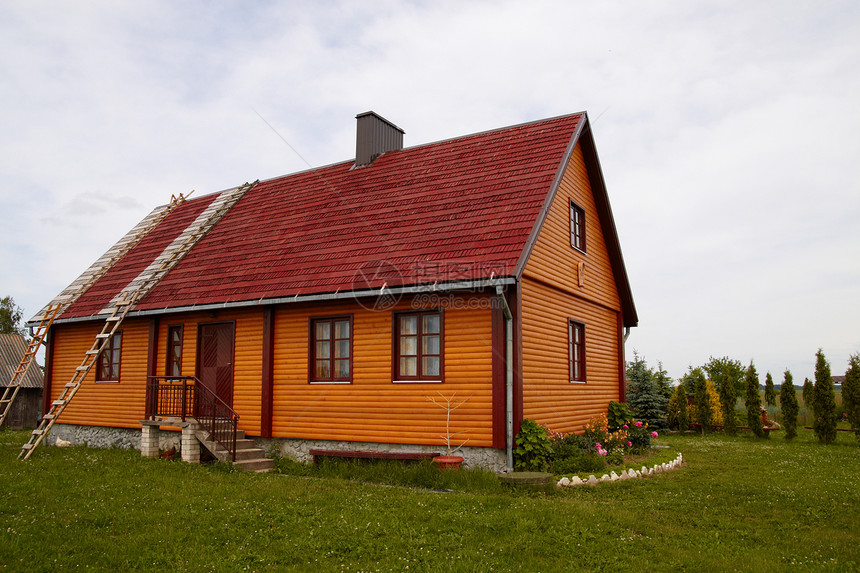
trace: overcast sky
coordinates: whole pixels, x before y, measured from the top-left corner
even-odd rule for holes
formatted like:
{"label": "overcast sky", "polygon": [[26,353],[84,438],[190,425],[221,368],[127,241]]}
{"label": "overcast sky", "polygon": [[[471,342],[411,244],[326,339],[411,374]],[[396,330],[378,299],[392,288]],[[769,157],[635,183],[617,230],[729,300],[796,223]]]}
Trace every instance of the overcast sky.
{"label": "overcast sky", "polygon": [[372,109],[403,128],[408,146],[584,110],[590,115],[640,321],[627,342],[653,366],[660,360],[674,379],[714,355],[755,362],[762,378],[770,370],[778,384],[789,367],[798,383],[813,375],[815,350],[823,348],[835,375],[845,373],[848,356],[860,347],[860,1],[603,2],[391,1],[359,2],[0,2],[0,296],[11,295],[30,318],[144,216],[179,192],[202,194],[355,157],[355,114]]}

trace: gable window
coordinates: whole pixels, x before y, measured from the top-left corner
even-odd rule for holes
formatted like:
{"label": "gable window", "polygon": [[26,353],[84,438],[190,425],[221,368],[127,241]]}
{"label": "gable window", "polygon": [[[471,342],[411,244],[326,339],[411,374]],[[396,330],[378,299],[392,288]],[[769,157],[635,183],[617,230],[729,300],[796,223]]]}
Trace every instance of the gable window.
{"label": "gable window", "polygon": [[395,314],[394,354],[395,382],[441,382],[443,360],[442,313],[437,311]]}
{"label": "gable window", "polygon": [[349,383],[352,379],[352,316],[347,317],[321,318],[311,320],[310,369],[310,381],[318,383]]}
{"label": "gable window", "polygon": [[118,382],[120,378],[120,368],[122,337],[122,331],[116,331],[108,340],[98,357],[96,365],[96,382]]}
{"label": "gable window", "polygon": [[182,366],[182,355],[183,329],[183,325],[174,325],[168,327],[167,349],[166,356],[166,376],[181,376]]}
{"label": "gable window", "polygon": [[585,213],[583,209],[571,201],[570,204],[570,228],[571,246],[583,252],[586,252],[585,218]]}
{"label": "gable window", "polygon": [[585,363],[585,326],[570,319],[568,323],[569,337],[569,378],[570,382],[586,382]]}

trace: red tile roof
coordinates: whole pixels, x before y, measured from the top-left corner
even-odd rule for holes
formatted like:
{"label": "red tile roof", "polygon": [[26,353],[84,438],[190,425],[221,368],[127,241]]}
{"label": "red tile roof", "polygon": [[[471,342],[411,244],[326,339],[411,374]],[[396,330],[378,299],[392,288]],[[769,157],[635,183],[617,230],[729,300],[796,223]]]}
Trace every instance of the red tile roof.
{"label": "red tile roof", "polygon": [[124,257],[92,286],[62,314],[62,318],[83,317],[98,314],[110,300],[135,278],[213,201],[216,195],[209,195],[192,200],[187,200],[176,208],[166,219],[162,221]]}
{"label": "red tile roof", "polygon": [[[575,114],[385,153],[368,166],[355,169],[350,161],[261,182],[247,193],[135,309],[142,310],[255,300],[406,284],[417,284],[514,275],[517,260],[521,256],[573,136],[585,115]],[[93,315],[146,266],[213,198],[209,196],[190,200],[174,212],[66,312],[63,318]]]}

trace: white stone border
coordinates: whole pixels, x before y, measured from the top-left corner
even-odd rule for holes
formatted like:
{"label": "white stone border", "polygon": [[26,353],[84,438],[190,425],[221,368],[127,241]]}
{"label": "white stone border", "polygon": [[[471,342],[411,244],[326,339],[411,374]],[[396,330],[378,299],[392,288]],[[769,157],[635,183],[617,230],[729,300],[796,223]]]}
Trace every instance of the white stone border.
{"label": "white stone border", "polygon": [[596,485],[601,482],[606,482],[624,480],[653,475],[674,469],[683,465],[683,455],[679,452],[676,458],[668,463],[656,464],[650,469],[644,466],[639,470],[630,469],[623,471],[618,476],[613,470],[609,475],[605,474],[599,479],[592,473],[586,481],[576,476],[571,478],[563,477],[556,483],[557,487],[568,487],[580,485]]}

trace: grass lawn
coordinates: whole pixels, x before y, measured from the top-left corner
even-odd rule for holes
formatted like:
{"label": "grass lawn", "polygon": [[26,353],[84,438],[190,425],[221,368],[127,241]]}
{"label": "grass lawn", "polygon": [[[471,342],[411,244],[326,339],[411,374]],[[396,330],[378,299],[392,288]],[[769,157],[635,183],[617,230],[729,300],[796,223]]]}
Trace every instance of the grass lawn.
{"label": "grass lawn", "polygon": [[136,451],[41,447],[27,463],[15,460],[28,433],[0,431],[0,571],[39,571],[75,569],[189,571],[592,571],[608,570],[773,571],[857,571],[860,567],[860,449],[853,434],[841,432],[835,445],[820,446],[805,429],[792,444],[781,438],[664,436],[658,442],[684,454],[686,467],[653,477],[560,490],[551,494],[513,492],[493,487],[465,492],[438,492],[349,481],[340,478],[268,474],[227,473],[215,467],[141,458]]}

